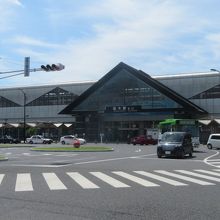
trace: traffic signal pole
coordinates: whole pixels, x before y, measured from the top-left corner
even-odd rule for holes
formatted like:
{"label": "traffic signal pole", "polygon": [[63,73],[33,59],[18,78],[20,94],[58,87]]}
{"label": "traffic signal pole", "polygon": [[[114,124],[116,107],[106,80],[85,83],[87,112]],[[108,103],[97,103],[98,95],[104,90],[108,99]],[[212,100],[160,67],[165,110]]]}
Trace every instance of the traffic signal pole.
{"label": "traffic signal pole", "polygon": [[12,77],[16,76],[21,75],[23,74],[25,77],[29,77],[30,73],[30,72],[45,71],[47,72],[52,71],[60,71],[64,69],[65,67],[64,65],[60,63],[56,64],[52,64],[52,65],[49,64],[45,65],[41,65],[41,68],[34,68],[30,69],[30,57],[25,57],[24,62],[24,69],[20,70],[9,71],[1,72],[0,71],[0,75],[2,74],[6,74],[15,73],[17,74],[7,75],[9,76],[0,77],[0,79],[3,79]]}

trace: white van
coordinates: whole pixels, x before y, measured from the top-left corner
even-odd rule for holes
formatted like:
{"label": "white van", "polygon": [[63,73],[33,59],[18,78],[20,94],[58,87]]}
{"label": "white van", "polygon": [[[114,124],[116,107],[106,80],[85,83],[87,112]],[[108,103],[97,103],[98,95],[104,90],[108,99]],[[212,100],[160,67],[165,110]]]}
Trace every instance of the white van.
{"label": "white van", "polygon": [[220,134],[211,134],[209,137],[207,144],[208,149],[216,148],[220,148]]}

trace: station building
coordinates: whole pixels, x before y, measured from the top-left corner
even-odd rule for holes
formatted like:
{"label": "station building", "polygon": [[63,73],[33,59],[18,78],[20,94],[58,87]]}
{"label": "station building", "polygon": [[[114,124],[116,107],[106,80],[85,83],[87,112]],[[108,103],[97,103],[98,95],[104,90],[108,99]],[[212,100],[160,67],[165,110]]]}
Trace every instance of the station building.
{"label": "station building", "polygon": [[64,83],[62,84],[0,89],[0,131],[2,134],[11,133],[15,136],[19,137],[23,137],[25,127],[26,135],[30,135],[32,131],[57,139],[64,134],[77,134],[85,138],[89,141],[99,141],[101,137],[108,141],[119,141],[124,142],[129,137],[141,134],[146,134],[147,130],[157,128],[158,123],[163,120],[169,118],[180,118],[195,119],[199,121],[201,135],[205,140],[209,134],[215,132],[220,132],[220,74],[216,72],[197,73],[160,76],[151,76],[124,63],[120,63],[106,74],[99,81]]}

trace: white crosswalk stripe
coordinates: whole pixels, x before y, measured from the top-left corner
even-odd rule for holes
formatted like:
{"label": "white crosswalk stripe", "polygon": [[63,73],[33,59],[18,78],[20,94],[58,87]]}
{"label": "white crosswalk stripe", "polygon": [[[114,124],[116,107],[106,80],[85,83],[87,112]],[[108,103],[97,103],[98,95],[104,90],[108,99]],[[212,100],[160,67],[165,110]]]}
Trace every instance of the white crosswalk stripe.
{"label": "white crosswalk stripe", "polygon": [[167,183],[171,185],[178,186],[185,186],[188,184],[183,183],[178,181],[172,180],[168,178],[153,174],[148,172],[142,171],[134,171],[134,172],[145,176],[148,177],[161,181]]}
{"label": "white crosswalk stripe", "polygon": [[130,187],[130,186],[121,182],[116,179],[109,176],[101,172],[90,172],[90,173],[103,181],[116,188],[121,188]]}
{"label": "white crosswalk stripe", "polygon": [[185,176],[177,174],[162,170],[156,170],[155,172],[166,175],[178,178],[184,180],[195,183],[201,185],[216,185],[214,184],[209,182],[198,180],[200,179],[197,179]]}
{"label": "white crosswalk stripe", "polygon": [[67,188],[61,181],[57,176],[55,173],[43,173],[43,176],[47,184],[51,191],[52,190],[66,190]]}
{"label": "white crosswalk stripe", "polygon": [[220,178],[220,173],[210,171],[197,169],[194,171],[201,172],[207,174],[214,175],[215,176],[219,176]]}
{"label": "white crosswalk stripe", "polygon": [[220,179],[215,177],[205,175],[192,172],[184,170],[175,170],[175,171],[185,174],[197,177],[206,179],[214,181],[220,182]]}
{"label": "white crosswalk stripe", "polygon": [[159,185],[144,179],[137,177],[121,171],[113,171],[115,172],[111,172],[113,173],[123,177],[132,181],[146,187],[152,187],[159,186]]}
{"label": "white crosswalk stripe", "polygon": [[22,174],[17,174],[16,184],[15,187],[15,191],[33,191],[32,180],[31,182],[31,177],[30,173],[20,173]]}
{"label": "white crosswalk stripe", "polygon": [[67,174],[76,182],[83,188],[86,189],[92,189],[101,188],[89,180],[88,179],[77,172],[68,172]]}
{"label": "white crosswalk stripe", "polygon": [[[122,172],[124,171],[100,172],[96,171],[83,174],[76,172],[65,172],[66,177],[62,180],[58,177],[56,173],[52,172],[46,172],[42,173],[41,177],[35,184],[44,182],[49,190],[66,190],[71,187],[74,188],[73,180],[83,189],[98,189],[101,187],[103,188],[107,184],[114,188],[128,188],[132,186],[139,185],[146,187],[154,187],[158,186],[162,187],[162,183],[168,184],[172,186],[188,186],[190,182],[196,184],[206,186],[211,185],[215,185],[220,182],[220,169],[205,170],[201,169],[195,169],[191,171],[185,170],[175,170],[171,171],[161,170],[154,170],[150,172],[144,171],[134,171]],[[15,184],[12,183],[13,187],[15,186],[14,190],[17,192],[36,191],[40,189],[38,187],[34,190],[32,183],[33,176],[29,173],[16,173],[16,180]],[[8,180],[7,178],[12,178],[6,174],[1,173],[0,176],[0,190],[5,187]],[[11,189],[10,184],[7,184],[6,186]],[[69,187],[66,187],[66,180]],[[208,182],[203,179],[209,180]],[[103,184],[100,184],[102,180]]]}

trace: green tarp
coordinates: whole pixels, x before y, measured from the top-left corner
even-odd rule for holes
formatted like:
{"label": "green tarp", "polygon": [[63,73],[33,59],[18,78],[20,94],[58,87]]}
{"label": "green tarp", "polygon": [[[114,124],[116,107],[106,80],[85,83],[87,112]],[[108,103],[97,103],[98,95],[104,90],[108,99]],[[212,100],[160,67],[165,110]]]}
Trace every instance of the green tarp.
{"label": "green tarp", "polygon": [[178,119],[167,119],[165,120],[160,122],[159,125],[175,125]]}

